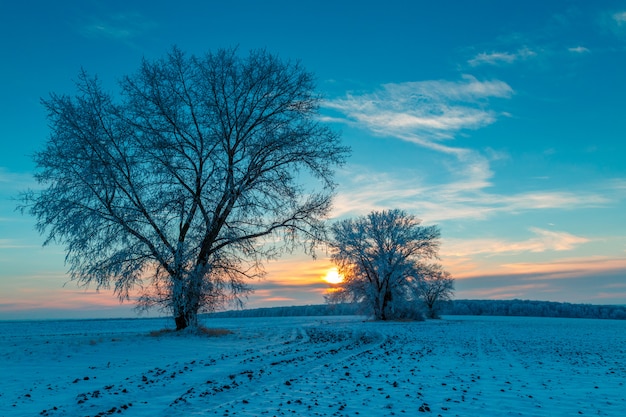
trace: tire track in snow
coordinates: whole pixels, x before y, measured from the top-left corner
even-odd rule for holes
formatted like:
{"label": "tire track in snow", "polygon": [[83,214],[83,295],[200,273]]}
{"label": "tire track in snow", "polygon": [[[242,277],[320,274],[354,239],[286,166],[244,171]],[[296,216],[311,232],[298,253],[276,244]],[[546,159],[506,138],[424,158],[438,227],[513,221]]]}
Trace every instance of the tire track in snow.
{"label": "tire track in snow", "polygon": [[[271,390],[273,396],[279,391],[289,391],[281,393],[287,398],[283,403],[269,404],[277,407],[303,405],[310,401],[311,392],[307,392],[297,389],[300,382],[307,386],[310,378],[319,378],[340,368],[343,363],[354,360],[367,351],[379,349],[385,342],[383,335],[375,333],[354,332],[345,328],[329,328],[323,326],[300,328],[300,332],[306,335],[288,354],[286,350],[276,352],[265,360],[256,364],[257,368],[241,372],[242,378],[236,376],[227,392],[218,385],[199,393],[197,391],[184,396],[185,402],[193,402],[193,407],[198,407],[198,401],[212,402],[210,397],[219,397],[219,402],[214,404],[205,413],[221,414],[236,405],[253,404],[246,408],[256,409]],[[179,413],[184,414],[186,407],[181,405]],[[257,411],[252,411],[250,415],[256,415]]]}
{"label": "tire track in snow", "polygon": [[[233,336],[233,348],[227,352],[212,355],[201,352],[185,352],[180,355],[184,360],[161,362],[159,366],[137,367],[129,366],[127,362],[112,367],[109,372],[116,374],[102,385],[88,376],[77,378],[68,375],[65,381],[60,384],[59,389],[64,391],[70,387],[76,392],[74,403],[64,404],[51,404],[41,412],[46,416],[70,416],[77,415],[100,416],[123,413],[129,415],[135,414],[142,415],[142,409],[155,407],[165,408],[183,400],[184,395],[193,393],[196,386],[203,384],[212,384],[216,381],[227,381],[222,384],[227,386],[238,365],[253,361],[261,355],[271,355],[287,344],[293,348],[304,341],[301,332],[293,328],[275,328],[270,332],[254,329],[248,329],[239,337]],[[191,337],[201,340],[203,337],[171,334],[153,338],[142,336],[150,343],[169,342]],[[206,340],[217,343],[224,343],[228,338]],[[168,387],[165,396],[163,387]]]}

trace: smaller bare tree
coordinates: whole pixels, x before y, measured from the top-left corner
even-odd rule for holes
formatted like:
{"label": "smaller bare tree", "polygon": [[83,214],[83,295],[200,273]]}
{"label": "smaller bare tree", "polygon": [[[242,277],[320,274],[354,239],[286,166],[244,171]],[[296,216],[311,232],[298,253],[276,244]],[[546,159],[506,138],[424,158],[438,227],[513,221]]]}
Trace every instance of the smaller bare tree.
{"label": "smaller bare tree", "polygon": [[439,313],[442,302],[451,301],[454,291],[454,281],[449,272],[443,270],[442,266],[437,264],[424,264],[417,267],[418,277],[413,288],[416,298],[421,299],[426,309],[427,318],[434,319],[439,318]]}
{"label": "smaller bare tree", "polygon": [[437,257],[440,232],[437,226],[421,226],[421,219],[398,209],[371,213],[355,219],[347,219],[334,224],[332,228],[334,239],[331,243],[332,259],[345,279],[327,297],[327,302],[362,302],[376,319],[383,320],[405,317],[407,313],[407,306],[412,306],[413,310],[418,310],[418,304],[411,299],[414,291],[411,289],[419,278],[418,270],[422,260]]}

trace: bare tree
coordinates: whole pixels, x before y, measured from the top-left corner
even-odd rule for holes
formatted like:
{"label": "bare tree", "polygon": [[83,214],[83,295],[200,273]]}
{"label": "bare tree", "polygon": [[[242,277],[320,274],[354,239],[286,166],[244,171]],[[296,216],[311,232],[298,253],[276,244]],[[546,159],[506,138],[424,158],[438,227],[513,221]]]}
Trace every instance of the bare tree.
{"label": "bare tree", "polygon": [[421,226],[421,221],[412,215],[400,210],[374,211],[366,216],[340,221],[332,226],[334,238],[331,244],[332,253],[331,257],[345,280],[332,290],[327,299],[331,302],[351,301],[364,303],[376,319],[385,320],[405,315],[407,302],[411,301],[412,287],[418,278],[417,271],[422,260],[436,257],[439,244],[440,231],[437,226]]}
{"label": "bare tree", "polygon": [[439,318],[439,310],[442,302],[451,301],[454,290],[454,281],[449,272],[443,270],[442,265],[432,264],[422,264],[418,268],[416,284],[412,287],[417,298],[422,300],[427,310],[427,317],[433,319]]}
{"label": "bare tree", "polygon": [[165,58],[153,62],[145,60],[136,73],[122,79],[118,96],[105,93],[97,79],[80,73],[75,97],[54,94],[42,102],[48,111],[51,135],[44,149],[35,155],[40,189],[22,195],[22,208],[36,217],[38,230],[47,236],[46,243],[54,241],[66,246],[70,277],[82,284],[114,289],[120,300],[128,299],[131,289],[143,288],[138,305],[163,307],[173,314],[177,330],[196,325],[198,312],[215,309],[228,302],[237,301],[250,290],[245,279],[263,275],[262,262],[301,241],[310,252],[325,235],[324,219],[329,211],[334,188],[333,169],[344,163],[349,150],[340,144],[338,135],[317,121],[320,98],[314,91],[314,77],[297,63],[285,62],[261,49],[241,58],[233,48],[199,56],[187,56],[175,47]]}

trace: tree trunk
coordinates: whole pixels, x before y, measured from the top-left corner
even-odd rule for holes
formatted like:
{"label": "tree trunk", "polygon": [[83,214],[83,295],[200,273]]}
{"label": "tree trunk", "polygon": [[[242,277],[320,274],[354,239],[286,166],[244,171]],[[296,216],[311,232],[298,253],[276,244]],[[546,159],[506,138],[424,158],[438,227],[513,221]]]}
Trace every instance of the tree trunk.
{"label": "tree trunk", "polygon": [[176,326],[176,331],[182,330],[188,327],[189,323],[187,318],[184,313],[178,315],[174,318]]}
{"label": "tree trunk", "polygon": [[428,302],[427,304],[428,314],[427,312],[427,317],[430,319],[439,319],[439,316],[436,310],[436,307],[434,302]]}
{"label": "tree trunk", "polygon": [[393,311],[390,317],[388,314],[388,309],[391,304],[392,300],[392,296],[391,291],[387,290],[386,290],[383,296],[381,309],[381,315],[380,319],[383,321],[389,320],[388,319],[393,316]]}
{"label": "tree trunk", "polygon": [[382,320],[382,314],[379,301],[377,296],[377,299],[373,302],[374,318],[377,320]]}
{"label": "tree trunk", "polygon": [[183,330],[188,327],[192,326],[192,327],[197,325],[197,311],[183,311],[181,310],[174,318],[176,326],[176,331]]}
{"label": "tree trunk", "polygon": [[198,314],[200,307],[200,287],[197,274],[186,274],[186,276],[174,278],[173,297],[173,303],[172,308],[177,331],[182,330],[188,327],[194,327],[198,325]]}

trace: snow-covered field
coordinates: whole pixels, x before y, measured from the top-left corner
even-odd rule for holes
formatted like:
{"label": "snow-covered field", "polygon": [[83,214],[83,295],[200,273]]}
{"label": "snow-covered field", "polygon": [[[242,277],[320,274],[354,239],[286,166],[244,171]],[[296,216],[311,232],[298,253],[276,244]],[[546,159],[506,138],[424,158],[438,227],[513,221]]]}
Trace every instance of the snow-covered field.
{"label": "snow-covered field", "polygon": [[388,415],[495,416],[570,416],[581,415],[626,416],[626,321],[531,318],[449,317],[443,320],[411,323],[364,322],[362,317],[217,319],[206,320],[206,327],[232,329],[232,334],[216,337],[171,334],[149,335],[153,331],[172,325],[165,319],[26,322],[0,322],[0,416],[199,416],[384,416]]}

